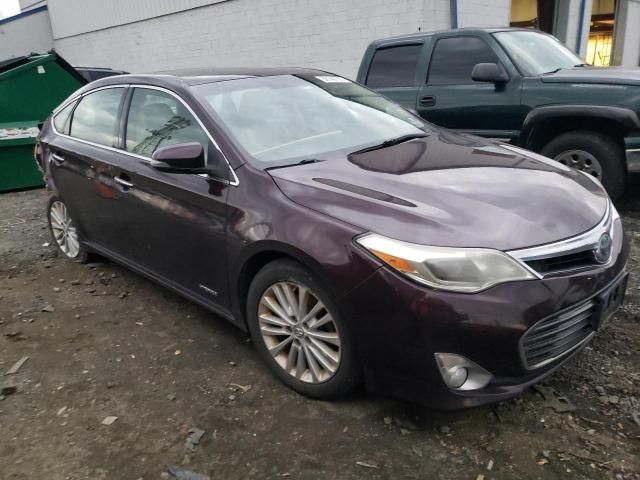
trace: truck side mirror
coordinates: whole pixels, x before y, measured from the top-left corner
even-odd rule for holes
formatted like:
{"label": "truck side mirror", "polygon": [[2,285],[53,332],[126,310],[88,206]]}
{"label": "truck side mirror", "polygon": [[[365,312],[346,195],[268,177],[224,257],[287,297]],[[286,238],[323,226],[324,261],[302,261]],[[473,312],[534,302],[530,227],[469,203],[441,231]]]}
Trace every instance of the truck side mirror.
{"label": "truck side mirror", "polygon": [[505,83],[510,79],[502,67],[495,63],[477,63],[472,70],[472,81],[494,83],[496,84]]}

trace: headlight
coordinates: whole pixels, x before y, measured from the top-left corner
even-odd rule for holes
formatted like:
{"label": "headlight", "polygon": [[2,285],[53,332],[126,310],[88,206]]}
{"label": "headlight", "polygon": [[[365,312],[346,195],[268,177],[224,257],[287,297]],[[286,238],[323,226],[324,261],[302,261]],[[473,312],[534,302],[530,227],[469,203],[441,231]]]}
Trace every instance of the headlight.
{"label": "headlight", "polygon": [[534,275],[510,256],[497,250],[480,248],[455,248],[419,245],[388,238],[375,234],[366,234],[355,241],[392,268],[418,282],[439,289],[470,293],[477,292],[497,284],[510,281],[535,279]]}

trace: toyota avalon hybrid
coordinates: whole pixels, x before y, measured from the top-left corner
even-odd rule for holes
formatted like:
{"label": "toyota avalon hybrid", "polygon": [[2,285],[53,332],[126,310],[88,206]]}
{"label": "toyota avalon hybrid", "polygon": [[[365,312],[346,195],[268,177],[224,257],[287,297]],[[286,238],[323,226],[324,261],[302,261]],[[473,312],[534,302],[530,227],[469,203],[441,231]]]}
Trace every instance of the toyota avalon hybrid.
{"label": "toyota avalon hybrid", "polygon": [[563,364],[593,338],[624,299],[627,249],[619,216],[597,179],[536,154],[511,146],[435,127],[382,96],[341,77],[320,70],[290,69],[282,70],[191,70],[159,75],[124,75],[95,81],[70,96],[43,125],[35,154],[52,194],[47,211],[52,236],[63,255],[79,263],[99,253],[187,297],[248,331],[260,356],[280,380],[296,391],[314,398],[337,398],[364,384],[368,390],[444,409],[453,409],[494,402],[516,395]]}

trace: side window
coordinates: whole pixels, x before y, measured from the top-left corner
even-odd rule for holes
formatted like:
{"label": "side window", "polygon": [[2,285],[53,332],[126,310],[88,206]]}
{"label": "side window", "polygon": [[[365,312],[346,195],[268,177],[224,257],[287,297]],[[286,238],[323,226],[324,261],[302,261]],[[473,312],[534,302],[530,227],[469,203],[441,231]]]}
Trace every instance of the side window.
{"label": "side window", "polygon": [[421,44],[415,45],[406,45],[384,48],[376,51],[372,59],[366,80],[366,85],[372,88],[392,87],[413,86],[417,66],[420,53],[422,48]]}
{"label": "side window", "polygon": [[473,68],[478,63],[499,63],[498,58],[488,45],[482,39],[475,37],[452,37],[438,40],[431,58],[427,83],[433,85],[449,84],[450,85],[473,84],[471,76]]}
{"label": "side window", "polygon": [[60,133],[68,135],[69,133],[69,129],[71,114],[75,105],[77,104],[77,101],[72,102],[54,116],[53,121],[56,130]]}
{"label": "side window", "polygon": [[86,140],[107,146],[112,146],[117,127],[117,115],[124,88],[110,88],[97,91],[83,97],[74,112],[71,121],[70,135],[77,138]]}
{"label": "side window", "polygon": [[197,142],[202,145],[206,156],[208,148],[209,139],[194,117],[180,101],[172,95],[156,90],[141,88],[136,88],[133,95],[128,117],[126,131],[126,150],[149,158],[159,148],[175,144]]}

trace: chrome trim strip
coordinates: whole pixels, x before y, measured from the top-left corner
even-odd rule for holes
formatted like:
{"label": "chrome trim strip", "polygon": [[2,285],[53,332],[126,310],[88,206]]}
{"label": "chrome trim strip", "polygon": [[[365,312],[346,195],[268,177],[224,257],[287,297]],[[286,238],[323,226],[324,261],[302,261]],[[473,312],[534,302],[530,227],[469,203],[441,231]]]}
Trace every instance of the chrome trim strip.
{"label": "chrome trim strip", "polygon": [[[105,86],[93,89],[73,98],[54,110],[52,116],[55,116],[61,110],[71,103],[87,95],[101,90],[115,88],[125,88],[129,87],[150,89],[164,92],[172,96],[182,103],[185,108],[191,113],[225,161],[232,175],[232,180],[223,179],[204,174],[207,178],[223,182],[234,187],[239,185],[239,180],[228,160],[211,134],[200,119],[186,102],[182,98],[172,91],[165,88],[151,85],[137,84],[125,84],[121,85],[113,85]],[[58,135],[65,138],[118,153],[125,154],[132,157],[137,158],[153,166],[154,159],[110,146],[103,145],[74,137],[58,132],[52,120],[51,122],[51,129]],[[203,176],[202,173],[197,176]]]}
{"label": "chrome trim strip", "polygon": [[[608,232],[613,241],[615,235],[613,227],[613,223],[619,216],[609,200],[607,204],[607,209],[603,218],[596,226],[586,232],[571,238],[556,242],[539,246],[513,250],[505,252],[516,260],[526,268],[530,269],[526,263],[528,261],[538,260],[560,256],[595,249],[603,233]],[[613,262],[613,254],[607,263],[601,264],[594,264],[594,266],[601,267],[605,267],[609,265]],[[544,275],[537,273],[538,278],[544,278]]]}
{"label": "chrome trim strip", "polygon": [[93,93],[102,90],[116,88],[125,88],[129,86],[129,84],[119,84],[117,85],[109,85],[96,88],[74,97],[68,101],[54,109],[52,113],[55,114],[59,111],[63,109],[68,105],[87,95],[90,93]]}

